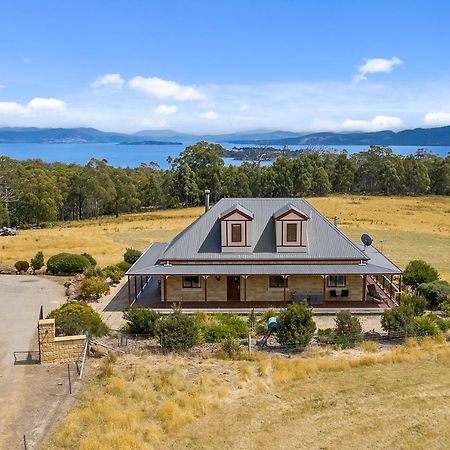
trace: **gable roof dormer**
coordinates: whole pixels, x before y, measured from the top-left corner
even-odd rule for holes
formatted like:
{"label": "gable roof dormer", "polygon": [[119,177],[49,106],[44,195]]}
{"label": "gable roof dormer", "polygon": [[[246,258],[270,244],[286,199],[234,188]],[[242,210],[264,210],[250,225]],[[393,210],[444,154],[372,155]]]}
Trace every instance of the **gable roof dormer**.
{"label": "gable roof dormer", "polygon": [[220,214],[221,230],[221,242],[222,252],[250,252],[252,245],[252,228],[251,224],[254,219],[253,213],[239,204],[236,204],[231,207]]}
{"label": "gable roof dormer", "polygon": [[276,239],[276,246],[277,252],[286,252],[307,253],[308,247],[307,221],[310,220],[310,216],[291,204],[288,203],[273,214],[273,217],[275,221]]}

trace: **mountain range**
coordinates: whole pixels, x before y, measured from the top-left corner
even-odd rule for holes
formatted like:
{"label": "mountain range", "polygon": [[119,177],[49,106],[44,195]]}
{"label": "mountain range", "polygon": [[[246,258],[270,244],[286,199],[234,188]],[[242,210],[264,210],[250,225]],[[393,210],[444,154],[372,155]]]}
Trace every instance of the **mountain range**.
{"label": "mountain range", "polygon": [[113,143],[153,141],[192,143],[201,140],[219,143],[245,144],[256,145],[305,145],[309,146],[334,145],[382,145],[441,146],[450,146],[450,126],[433,128],[418,128],[399,131],[395,132],[390,130],[373,132],[329,132],[307,133],[284,131],[257,130],[224,134],[211,134],[197,135],[177,132],[172,130],[145,130],[132,134],[117,133],[100,131],[94,128],[62,128],[6,127],[0,128],[0,143]]}

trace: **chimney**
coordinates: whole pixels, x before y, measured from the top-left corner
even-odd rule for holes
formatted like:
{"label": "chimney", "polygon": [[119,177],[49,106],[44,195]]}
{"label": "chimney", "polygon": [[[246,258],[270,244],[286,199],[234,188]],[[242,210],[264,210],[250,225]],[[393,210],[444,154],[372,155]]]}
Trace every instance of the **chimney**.
{"label": "chimney", "polygon": [[335,227],[339,226],[338,225],[338,217],[336,216],[334,216],[333,221]]}
{"label": "chimney", "polygon": [[206,189],[205,190],[204,192],[205,196],[205,213],[209,210],[210,206],[210,190]]}

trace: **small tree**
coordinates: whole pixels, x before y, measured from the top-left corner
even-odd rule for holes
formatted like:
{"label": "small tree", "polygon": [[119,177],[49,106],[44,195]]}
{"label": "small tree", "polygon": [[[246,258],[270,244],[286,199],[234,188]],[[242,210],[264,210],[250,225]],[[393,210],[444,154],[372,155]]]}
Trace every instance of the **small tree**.
{"label": "small tree", "polygon": [[81,256],[84,256],[90,263],[90,265],[95,267],[97,264],[97,262],[93,256],[88,253],[85,252],[84,254],[83,252]]}
{"label": "small tree", "polygon": [[17,272],[21,273],[24,272],[24,273],[28,271],[29,267],[29,265],[28,261],[27,261],[20,260],[15,263],[15,267],[17,271]]}
{"label": "small tree", "polygon": [[429,283],[438,279],[439,275],[437,271],[430,265],[424,261],[420,260],[414,260],[409,262],[404,271],[403,278],[405,284],[410,286],[416,290],[420,284],[425,283]]}
{"label": "small tree", "polygon": [[82,299],[87,300],[96,300],[109,291],[109,286],[107,282],[103,278],[94,276],[94,277],[85,278],[82,283],[80,291],[80,295]]}
{"label": "small tree", "polygon": [[382,315],[381,322],[382,328],[391,336],[414,336],[415,332],[414,317],[414,309],[409,305],[401,305],[400,307],[385,310]]}
{"label": "small tree", "polygon": [[194,317],[184,314],[179,310],[174,310],[174,312],[161,318],[159,324],[159,330],[161,334],[162,344],[163,349],[171,351],[176,351],[181,352],[186,351],[200,342],[200,335],[198,325]]}
{"label": "small tree", "polygon": [[154,336],[158,336],[158,321],[161,315],[150,309],[128,307],[124,312],[124,317],[126,324],[124,327],[124,331],[131,334],[141,334]]}
{"label": "small tree", "polygon": [[316,328],[315,322],[313,321],[312,310],[304,303],[302,304],[294,304],[290,305],[283,311],[279,315],[277,321],[277,333],[278,339],[281,345],[292,346],[303,348],[310,342]]}
{"label": "small tree", "polygon": [[42,251],[38,251],[35,256],[35,257],[31,259],[31,266],[33,270],[33,272],[35,272],[41,269],[44,265],[44,256]]}
{"label": "small tree", "polygon": [[441,280],[436,280],[429,283],[424,283],[420,285],[418,289],[419,293],[425,297],[428,302],[429,308],[434,309],[438,307],[440,303],[447,301],[450,297],[450,285],[447,281]]}
{"label": "small tree", "polygon": [[414,315],[415,316],[421,316],[423,315],[425,311],[427,306],[427,299],[421,296],[411,295],[407,295],[407,294],[402,297],[402,305],[406,305],[411,307],[413,309]]}
{"label": "small tree", "polygon": [[362,336],[362,327],[358,317],[352,316],[350,312],[346,311],[340,311],[336,316],[335,322],[336,326],[334,331],[336,338],[336,343],[344,347],[350,347],[354,345],[361,340]]}
{"label": "small tree", "polygon": [[140,251],[132,248],[127,248],[125,253],[124,254],[124,261],[132,265],[137,261],[142,254]]}

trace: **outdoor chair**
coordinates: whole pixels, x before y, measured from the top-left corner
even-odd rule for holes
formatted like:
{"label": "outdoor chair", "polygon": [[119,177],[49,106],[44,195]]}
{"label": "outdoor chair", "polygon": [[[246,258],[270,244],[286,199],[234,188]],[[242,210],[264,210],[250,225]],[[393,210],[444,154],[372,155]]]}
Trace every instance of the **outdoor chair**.
{"label": "outdoor chair", "polygon": [[349,295],[349,290],[347,289],[343,289],[341,292],[341,297],[348,297]]}
{"label": "outdoor chair", "polygon": [[330,297],[336,298],[338,297],[337,292],[335,289],[331,289],[333,290],[330,290]]}
{"label": "outdoor chair", "polygon": [[367,289],[368,287],[368,294],[372,299],[372,301],[377,302],[382,301],[383,299],[376,289],[375,284],[368,284]]}

